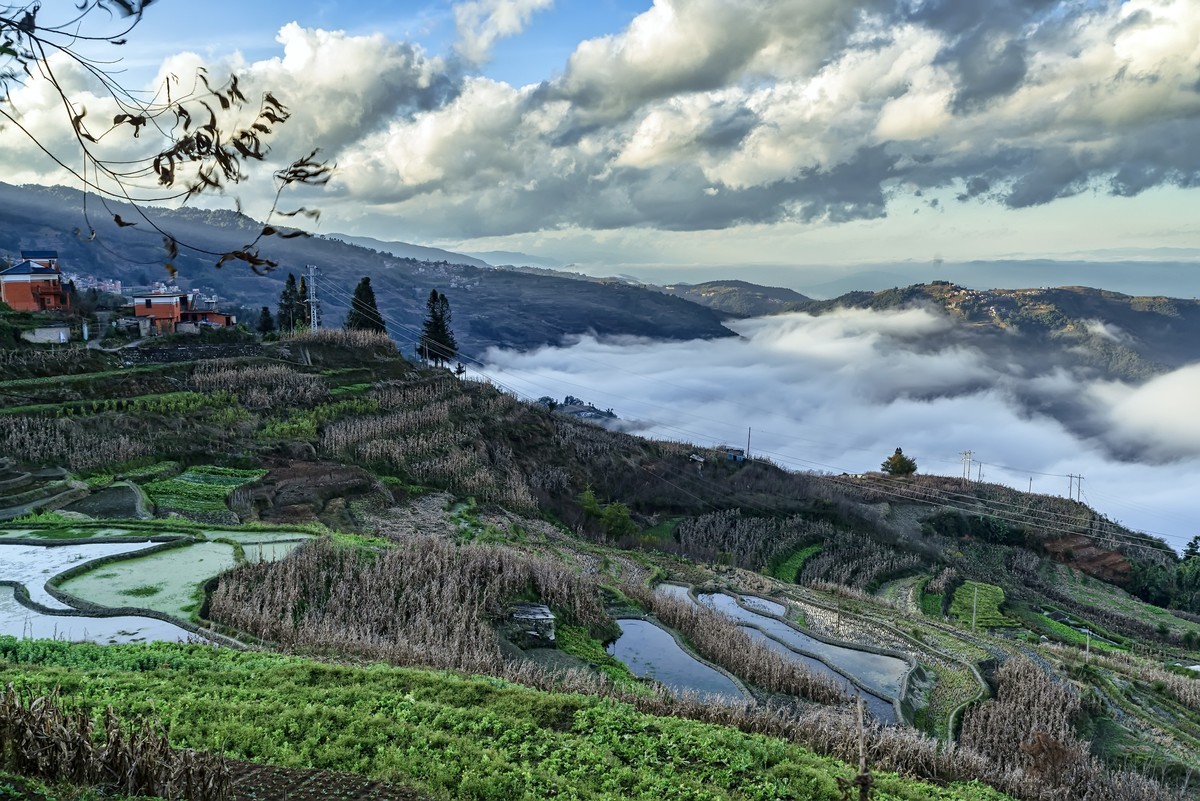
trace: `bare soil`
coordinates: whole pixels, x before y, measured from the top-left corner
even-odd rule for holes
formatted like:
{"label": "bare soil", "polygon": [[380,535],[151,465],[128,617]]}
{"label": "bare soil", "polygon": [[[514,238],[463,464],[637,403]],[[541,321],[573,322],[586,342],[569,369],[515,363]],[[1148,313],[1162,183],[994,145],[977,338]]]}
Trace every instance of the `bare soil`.
{"label": "bare soil", "polygon": [[261,521],[277,523],[301,523],[319,520],[333,527],[357,529],[362,521],[356,520],[350,505],[357,501],[383,507],[393,502],[391,494],[374,476],[360,468],[326,462],[304,461],[291,461],[272,466],[267,475],[246,490],[249,494],[249,503]]}
{"label": "bare soil", "polygon": [[244,762],[230,762],[234,786],[233,801],[276,801],[284,798],[290,801],[323,801],[328,798],[343,801],[425,801],[427,797],[407,788],[386,782],[372,780],[357,774],[322,770],[308,770],[290,769]]}

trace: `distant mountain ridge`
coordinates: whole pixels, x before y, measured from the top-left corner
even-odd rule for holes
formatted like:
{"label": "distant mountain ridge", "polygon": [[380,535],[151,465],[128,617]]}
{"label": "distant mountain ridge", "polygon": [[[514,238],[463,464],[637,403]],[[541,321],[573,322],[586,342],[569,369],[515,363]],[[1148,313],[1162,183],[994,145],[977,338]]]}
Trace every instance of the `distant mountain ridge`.
{"label": "distant mountain ridge", "polygon": [[802,310],[812,303],[812,299],[791,289],[778,287],[766,287],[739,280],[717,280],[694,285],[681,283],[662,287],[663,292],[706,306],[741,317],[760,316]]}
{"label": "distant mountain ridge", "polygon": [[385,241],[367,237],[336,233],[327,235],[326,239],[336,239],[354,245],[386,253],[403,258],[414,259],[420,261],[444,261],[450,263],[467,265],[482,268],[494,266],[485,260],[464,254],[437,248],[396,241]]}
{"label": "distant mountain ridge", "polygon": [[[325,325],[340,325],[348,309],[351,292],[361,277],[370,275],[379,306],[393,335],[410,354],[419,335],[430,290],[436,288],[450,298],[458,342],[465,353],[480,354],[490,346],[526,350],[559,343],[587,334],[602,336],[628,335],[664,339],[701,339],[731,336],[719,312],[653,290],[610,281],[577,280],[542,270],[500,270],[451,252],[429,249],[437,260],[420,260],[354,244],[332,235],[287,239],[267,237],[260,242],[262,255],[278,261],[279,268],[261,276],[239,263],[213,268],[221,253],[242,248],[261,231],[262,224],[239,212],[225,210],[145,208],[145,213],[180,242],[180,255],[172,260],[180,286],[219,294],[226,302],[256,310],[263,305],[275,309],[288,272],[299,275],[309,263],[320,269],[318,287]],[[127,286],[143,286],[169,278],[162,236],[130,205],[109,201],[106,207],[90,196],[85,219],[83,193],[65,187],[15,186],[0,183],[0,254],[15,256],[23,249],[56,249],[64,271],[120,280]],[[120,228],[111,217],[114,213],[137,225]],[[399,245],[369,240],[377,245]]]}
{"label": "distant mountain ridge", "polygon": [[1137,381],[1200,360],[1200,301],[1159,296],[1133,296],[1107,290],[1075,286],[1047,288],[976,290],[943,281],[875,292],[853,292],[831,300],[812,302],[803,310],[817,315],[841,308],[861,308],[879,310],[915,307],[936,308],[952,317],[965,328],[978,332],[1015,334],[1029,343],[1064,351],[1073,349],[1084,361],[1114,377]]}

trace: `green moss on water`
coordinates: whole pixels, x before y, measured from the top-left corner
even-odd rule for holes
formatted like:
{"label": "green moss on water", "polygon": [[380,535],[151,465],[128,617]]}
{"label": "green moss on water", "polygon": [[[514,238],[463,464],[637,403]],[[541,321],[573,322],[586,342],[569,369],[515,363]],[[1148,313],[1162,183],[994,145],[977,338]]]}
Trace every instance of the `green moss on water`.
{"label": "green moss on water", "polygon": [[[117,594],[123,596],[141,598],[150,597],[161,593],[163,589],[161,585],[145,585],[127,589],[119,590]],[[115,578],[116,574],[109,573],[108,577]]]}

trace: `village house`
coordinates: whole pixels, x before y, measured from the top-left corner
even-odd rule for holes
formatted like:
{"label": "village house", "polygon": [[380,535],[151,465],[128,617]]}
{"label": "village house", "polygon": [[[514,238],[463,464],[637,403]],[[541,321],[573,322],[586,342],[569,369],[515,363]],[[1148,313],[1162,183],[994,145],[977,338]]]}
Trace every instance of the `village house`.
{"label": "village house", "polygon": [[216,307],[217,301],[216,297],[204,298],[197,290],[189,293],[173,289],[157,289],[150,292],[138,293],[133,296],[134,317],[146,319],[149,327],[155,334],[184,333],[197,333],[206,328],[230,327],[236,324],[236,316],[219,311]]}
{"label": "village house", "polygon": [[51,311],[61,311],[69,308],[69,296],[63,284],[58,265],[58,255],[56,251],[21,251],[22,261],[0,272],[0,300],[16,311],[40,312]]}

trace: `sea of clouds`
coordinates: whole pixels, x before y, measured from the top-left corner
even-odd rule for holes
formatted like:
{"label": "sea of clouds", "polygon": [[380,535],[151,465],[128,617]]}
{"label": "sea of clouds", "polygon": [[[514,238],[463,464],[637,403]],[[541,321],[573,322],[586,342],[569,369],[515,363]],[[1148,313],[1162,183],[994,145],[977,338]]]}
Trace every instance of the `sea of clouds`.
{"label": "sea of clouds", "polygon": [[665,342],[640,339],[588,337],[531,352],[489,350],[481,373],[525,398],[576,396],[619,415],[623,429],[649,437],[744,447],[750,429],[751,451],[791,469],[854,473],[874,470],[898,446],[918,461],[921,472],[962,475],[961,451],[971,450],[984,479],[1038,492],[1067,495],[1071,474],[1083,475],[1083,500],[1116,521],[1161,536],[1178,549],[1198,532],[1196,487],[1200,486],[1200,364],[1187,366],[1138,385],[1098,378],[1094,373],[963,334],[946,318],[923,309],[898,311],[843,310],[820,316],[794,314],[739,321],[730,325],[740,336],[714,341]]}

